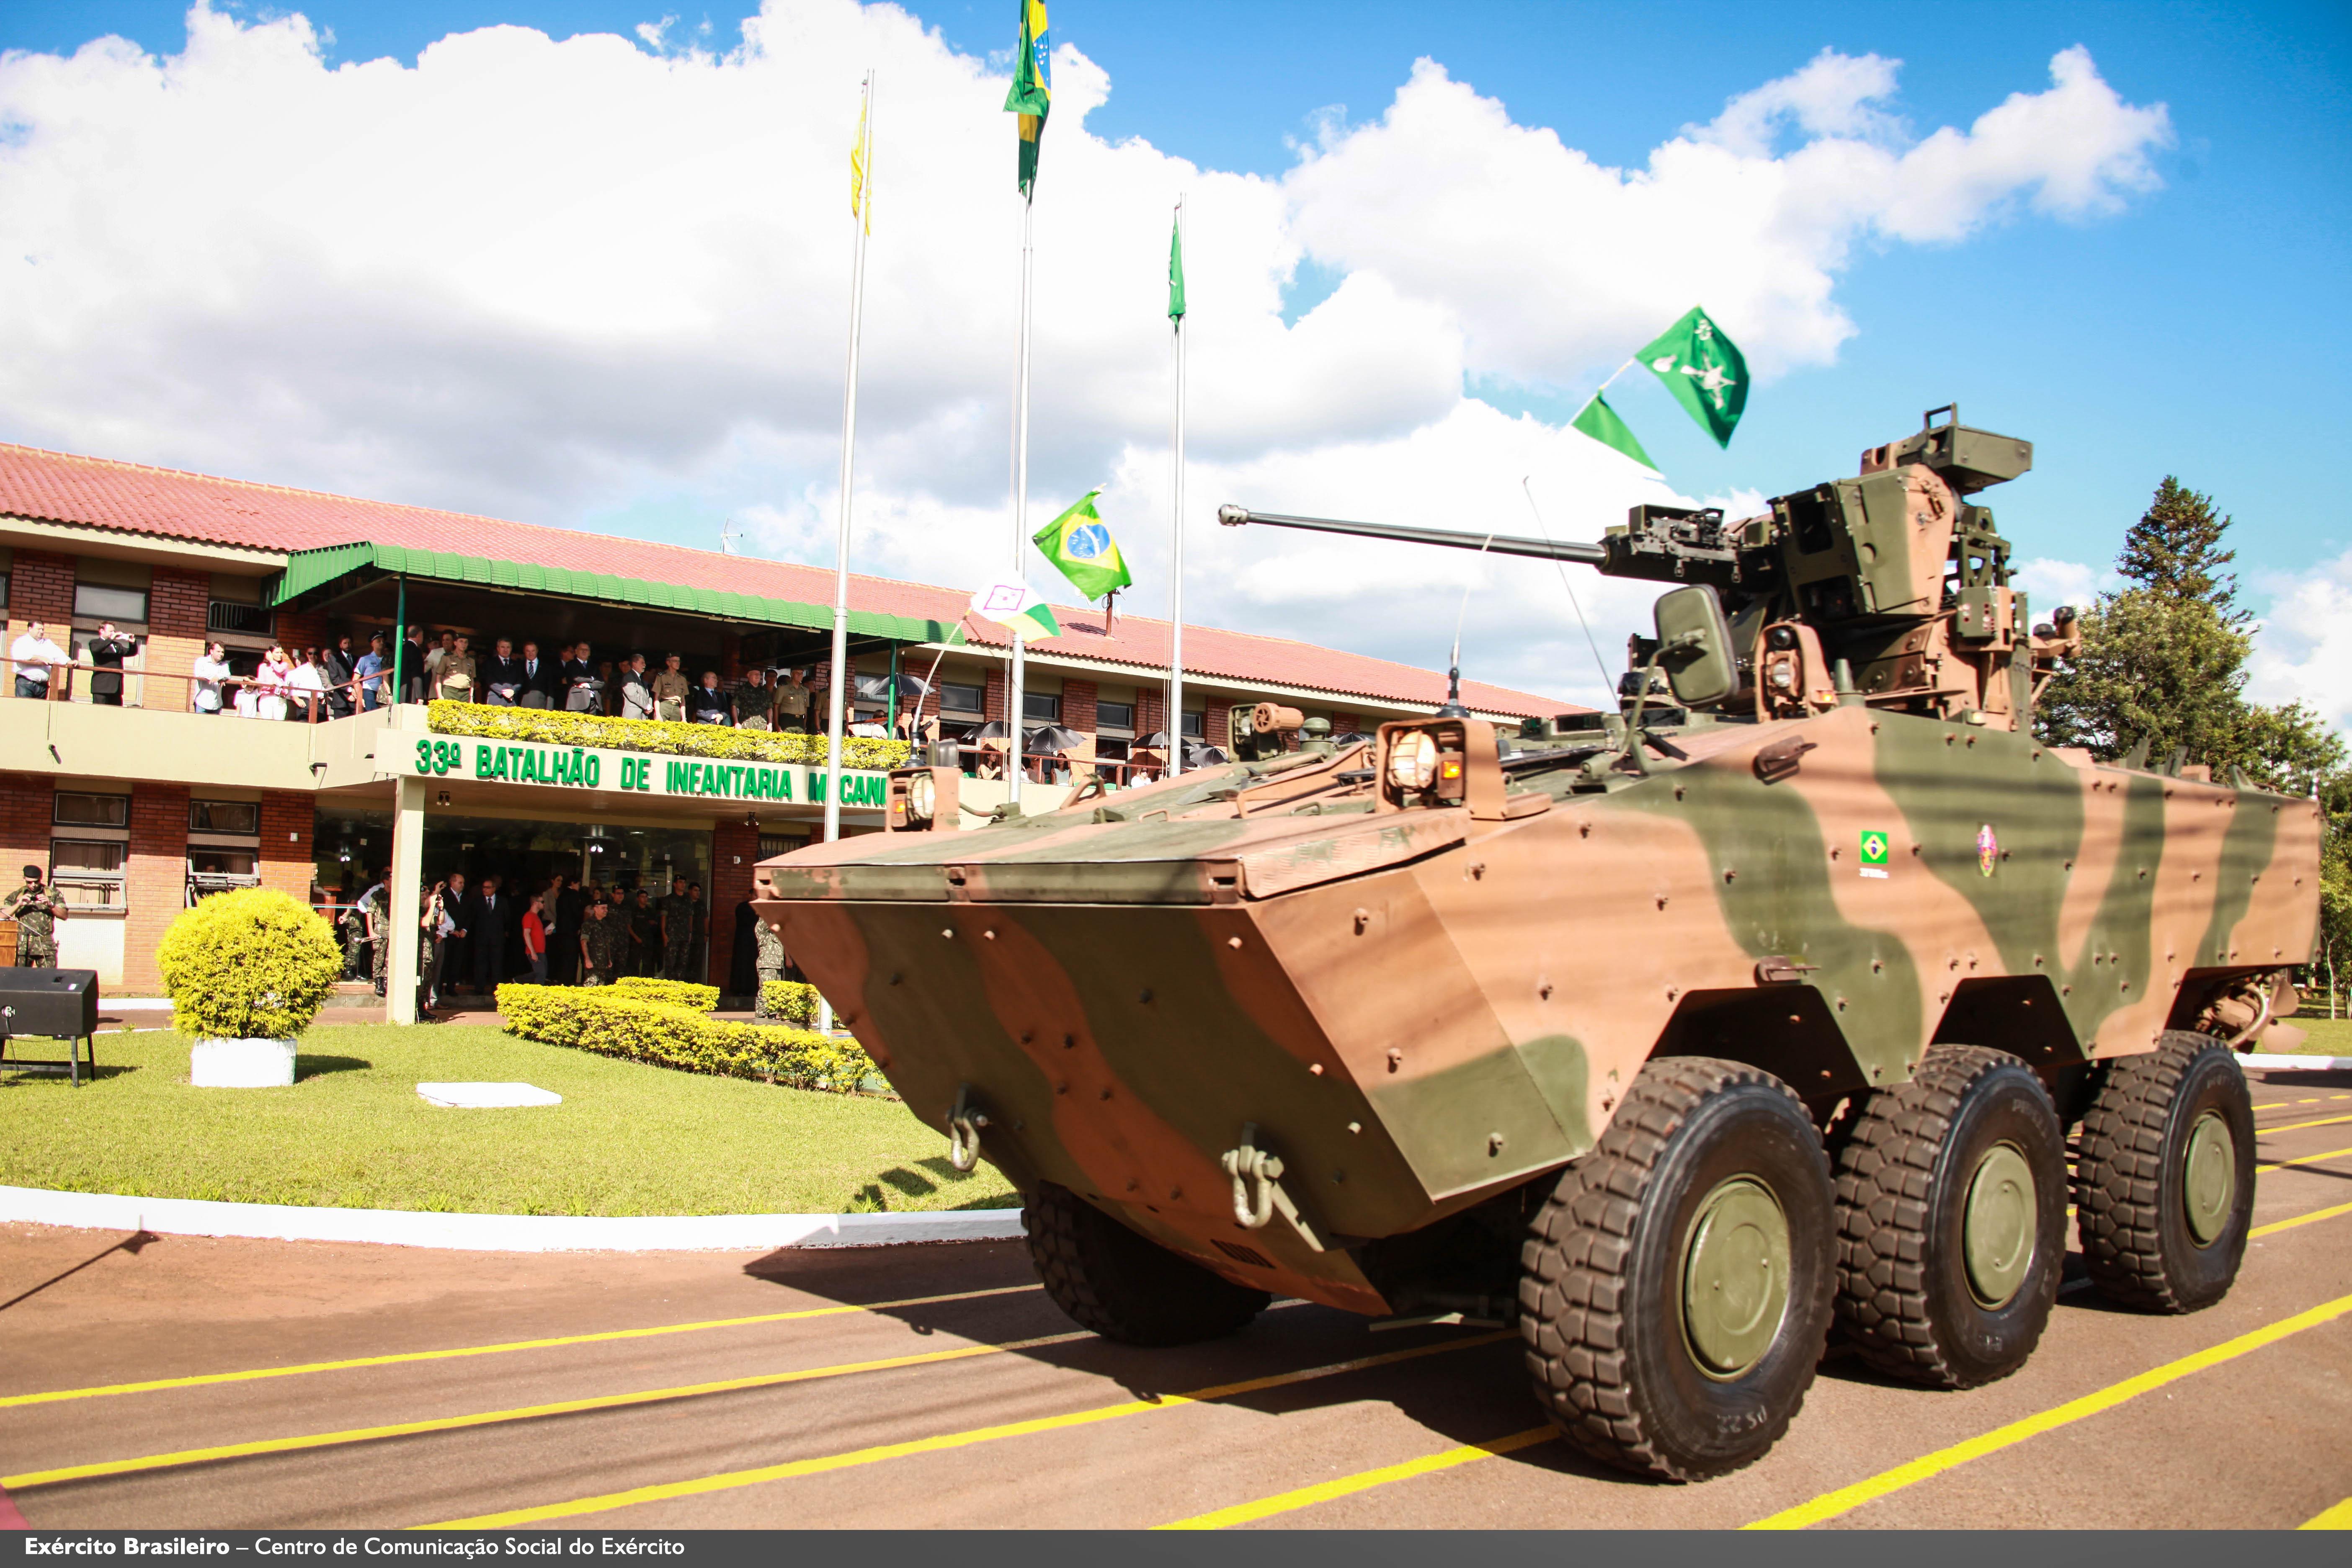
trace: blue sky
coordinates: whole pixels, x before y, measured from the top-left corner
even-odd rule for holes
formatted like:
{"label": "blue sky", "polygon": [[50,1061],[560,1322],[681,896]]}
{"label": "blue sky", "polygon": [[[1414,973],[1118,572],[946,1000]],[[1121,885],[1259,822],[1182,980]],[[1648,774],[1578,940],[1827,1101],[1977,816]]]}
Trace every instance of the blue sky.
{"label": "blue sky", "polygon": [[[1921,409],[1958,398],[1966,420],[2035,441],[2038,472],[1989,497],[2020,553],[2104,566],[2159,477],[2173,472],[2235,514],[2242,568],[2273,588],[2352,550],[2340,497],[2352,380],[2335,370],[2352,223],[2352,10],[2336,5],[1153,5],[1056,0],[1053,32],[1108,71],[1110,97],[1086,122],[1097,137],[1135,137],[1206,167],[1280,177],[1320,123],[1377,121],[1421,57],[1601,163],[1637,166],[1682,127],[1712,120],[1731,98],[1801,68],[1824,47],[1903,61],[1895,110],[1915,135],[1969,122],[2011,94],[2046,88],[2053,55],[2079,43],[2123,101],[2168,107],[2175,142],[2152,155],[2161,187],[2128,196],[2119,212],[2072,220],[2022,212],[1951,245],[1863,241],[1836,280],[1836,300],[1858,329],[1828,364],[1804,365],[1757,390],[1731,449],[1719,453],[1646,378],[1628,378],[1611,396],[1681,491],[1774,493],[1849,471],[1858,447],[1915,428]],[[299,8],[332,35],[328,61],[414,57],[444,35],[505,21],[564,37],[661,20],[659,6],[513,0],[411,5],[320,0]],[[182,5],[99,2],[12,7],[0,16],[0,47],[63,52],[108,31],[164,54],[184,45]],[[1010,49],[1013,4],[908,5],[958,50],[981,56]],[[637,497],[604,498],[595,515],[703,537],[691,485],[653,477]],[[1473,391],[1506,412],[1564,420],[1586,388],[1476,379]],[[727,50],[740,42],[735,9],[680,11],[667,37]],[[1339,275],[1309,260],[1294,285],[1289,316],[1313,305]],[[1661,247],[1708,247],[1702,231],[1648,237]]]}

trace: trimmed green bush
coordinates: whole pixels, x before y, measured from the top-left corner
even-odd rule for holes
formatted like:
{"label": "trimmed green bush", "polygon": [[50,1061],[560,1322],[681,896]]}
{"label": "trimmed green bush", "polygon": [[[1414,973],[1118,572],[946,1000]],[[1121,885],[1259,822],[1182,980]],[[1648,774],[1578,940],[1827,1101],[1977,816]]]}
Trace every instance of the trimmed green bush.
{"label": "trimmed green bush", "polygon": [[717,1020],[664,1003],[637,999],[606,987],[572,988],[509,984],[497,988],[496,1002],[509,1032],[531,1040],[714,1075],[754,1079],[800,1088],[849,1093],[877,1069],[857,1043],[807,1031]]}
{"label": "trimmed green bush", "polygon": [[777,980],[762,983],[759,999],[759,1013],[764,1017],[802,1024],[813,1023],[817,1016],[820,998],[815,986],[802,983]]}
{"label": "trimmed green bush", "polygon": [[610,982],[609,992],[635,999],[657,1002],[707,1014],[716,1008],[721,993],[717,986],[650,976],[625,976]]}
{"label": "trimmed green bush", "polygon": [[[824,766],[826,761],[826,736],[757,731],[675,721],[631,720],[562,711],[436,700],[428,704],[428,726],[436,733],[566,746],[594,747],[714,759]],[[905,742],[844,735],[844,768],[876,772],[906,765],[912,748]]]}
{"label": "trimmed green bush", "polygon": [[300,901],[273,889],[250,888],[208,896],[175,918],[156,949],[159,973],[173,1003],[173,1027],[198,1039],[293,1038],[308,1027],[324,1005],[343,967],[344,954],[328,922]]}

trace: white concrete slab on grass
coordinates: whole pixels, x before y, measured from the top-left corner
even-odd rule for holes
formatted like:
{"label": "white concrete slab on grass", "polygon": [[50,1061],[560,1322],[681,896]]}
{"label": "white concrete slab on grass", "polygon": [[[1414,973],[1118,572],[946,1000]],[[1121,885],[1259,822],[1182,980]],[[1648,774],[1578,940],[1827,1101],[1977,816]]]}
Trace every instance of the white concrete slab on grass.
{"label": "white concrete slab on grass", "polygon": [[290,1039],[238,1038],[201,1040],[192,1047],[190,1083],[194,1087],[225,1088],[288,1087],[295,1082],[297,1042]]}
{"label": "white concrete slab on grass", "polygon": [[562,1103],[562,1096],[521,1082],[436,1082],[417,1084],[417,1093],[430,1104],[446,1108],[474,1109],[550,1106]]}
{"label": "white concrete slab on grass", "polygon": [[684,1216],[576,1216],[436,1213],[262,1205],[77,1193],[0,1185],[0,1221],[172,1235],[346,1242],[470,1250],[561,1251],[761,1250],[1013,1239],[1024,1235],[1018,1209],[844,1215],[746,1215]]}

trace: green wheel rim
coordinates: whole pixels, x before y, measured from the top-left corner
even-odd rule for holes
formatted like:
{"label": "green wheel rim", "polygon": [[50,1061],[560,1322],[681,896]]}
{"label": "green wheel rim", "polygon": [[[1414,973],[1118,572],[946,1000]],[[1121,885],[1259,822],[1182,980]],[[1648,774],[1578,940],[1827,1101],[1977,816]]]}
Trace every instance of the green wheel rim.
{"label": "green wheel rim", "polygon": [[2235,1142],[2222,1111],[2210,1109],[2196,1122],[2189,1138],[2184,1164],[2183,1195],[2188,1226],[2199,1246],[2210,1245],[2226,1228],[2235,1196]]}
{"label": "green wheel rim", "polygon": [[1720,1381],[1737,1378],[1759,1362],[1778,1335],[1789,1298],[1790,1240],[1786,1215],[1769,1188],[1749,1176],[1735,1176],[1719,1183],[1702,1202],[1685,1241],[1682,1277],[1685,1336],[1695,1362],[1705,1374]]}
{"label": "green wheel rim", "polygon": [[2023,1286],[2033,1261],[2038,1227],[2037,1186],[2029,1163],[2015,1146],[2003,1142],[1985,1153],[1970,1180],[1963,1216],[1963,1254],[1971,1290],[1982,1307],[1996,1309],[2007,1305]]}

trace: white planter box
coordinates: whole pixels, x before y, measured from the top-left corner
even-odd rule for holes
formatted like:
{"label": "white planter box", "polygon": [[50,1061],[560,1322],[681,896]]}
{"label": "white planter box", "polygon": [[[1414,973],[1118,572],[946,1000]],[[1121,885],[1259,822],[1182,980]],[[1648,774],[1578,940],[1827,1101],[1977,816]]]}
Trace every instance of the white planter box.
{"label": "white planter box", "polygon": [[247,1038],[203,1040],[193,1047],[191,1054],[191,1082],[194,1086],[238,1088],[290,1086],[295,1082],[296,1041]]}

